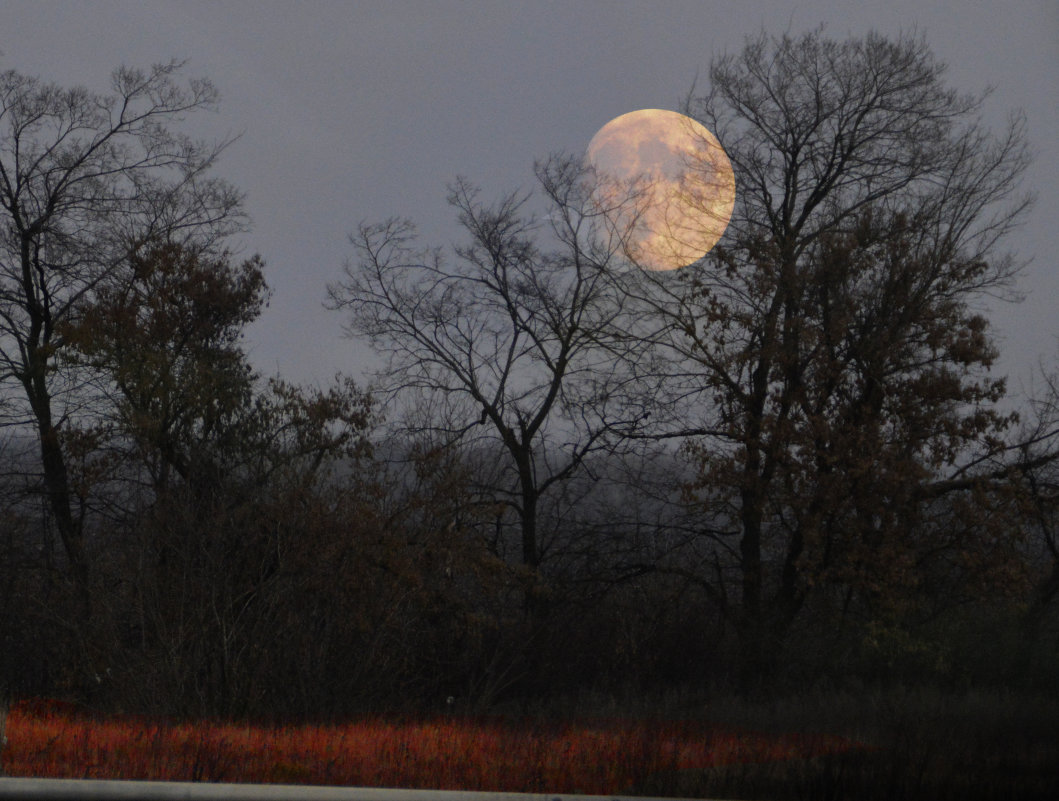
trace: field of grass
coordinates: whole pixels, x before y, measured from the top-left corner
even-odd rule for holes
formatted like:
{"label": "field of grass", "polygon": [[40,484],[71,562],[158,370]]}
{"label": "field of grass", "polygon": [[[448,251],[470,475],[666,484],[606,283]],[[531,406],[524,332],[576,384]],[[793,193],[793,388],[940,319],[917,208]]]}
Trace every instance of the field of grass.
{"label": "field of grass", "polygon": [[3,761],[6,775],[67,778],[104,778],[316,784],[383,787],[604,794],[633,793],[652,780],[747,761],[760,762],[817,757],[849,751],[853,744],[839,737],[801,733],[769,736],[691,722],[601,718],[559,721],[552,718],[450,717],[408,722],[368,721],[339,726],[258,727],[213,723],[169,723],[133,717],[98,720],[62,703],[37,701],[17,704],[10,712]]}
{"label": "field of grass", "polygon": [[594,715],[570,716],[544,711],[534,715],[450,716],[402,721],[375,719],[334,726],[262,727],[212,722],[169,722],[130,716],[100,719],[58,701],[23,701],[11,708],[2,763],[8,776],[285,783],[523,792],[652,795],[746,799],[859,799],[967,799],[1059,799],[1059,702],[992,695],[943,696],[933,692],[893,692],[856,695],[833,694],[754,704],[725,699],[699,706],[691,720],[674,708],[659,714],[597,709]]}

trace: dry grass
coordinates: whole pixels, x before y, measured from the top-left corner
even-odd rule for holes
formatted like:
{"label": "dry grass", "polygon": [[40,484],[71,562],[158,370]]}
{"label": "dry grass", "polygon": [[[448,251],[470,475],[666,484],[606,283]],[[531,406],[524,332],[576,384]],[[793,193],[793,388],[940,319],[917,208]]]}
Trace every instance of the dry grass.
{"label": "dry grass", "polygon": [[62,704],[37,702],[16,706],[11,713],[4,761],[11,776],[291,783],[436,789],[603,794],[630,793],[663,776],[686,776],[726,763],[810,758],[853,747],[839,737],[773,734],[767,736],[743,730],[732,731],[699,722],[601,718],[562,720],[546,716],[522,718],[452,717],[403,722],[372,720],[340,726],[300,726],[268,728],[212,723],[171,723],[135,718],[97,720]]}
{"label": "dry grass", "polygon": [[884,692],[822,693],[753,704],[724,696],[708,702],[683,696],[629,705],[592,699],[503,716],[454,716],[412,721],[367,720],[340,726],[257,727],[214,723],[178,723],[130,717],[99,720],[59,703],[22,703],[11,708],[4,762],[9,775],[288,783],[531,792],[661,795],[714,798],[793,800],[981,801],[1059,799],[1059,700],[998,693],[945,694],[924,690],[892,690]]}

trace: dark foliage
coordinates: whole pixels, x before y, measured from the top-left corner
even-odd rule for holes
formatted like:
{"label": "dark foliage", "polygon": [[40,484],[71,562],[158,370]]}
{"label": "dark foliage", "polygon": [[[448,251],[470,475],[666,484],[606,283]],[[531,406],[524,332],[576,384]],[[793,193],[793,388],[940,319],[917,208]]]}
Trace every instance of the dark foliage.
{"label": "dark foliage", "polygon": [[[995,350],[974,299],[1010,285],[1017,265],[999,249],[1024,206],[1017,182],[1026,165],[1020,119],[995,138],[975,121],[978,100],[951,92],[923,41],[878,37],[834,43],[818,32],[799,39],[758,37],[714,67],[712,93],[688,105],[721,135],[740,177],[740,199],[729,235],[709,258],[675,277],[637,272],[591,192],[592,174],[573,159],[551,158],[536,169],[546,219],[517,193],[490,207],[463,181],[450,198],[469,239],[450,257],[414,246],[407,223],[363,227],[354,242],[358,258],[329,297],[392,362],[373,393],[340,376],[327,388],[302,388],[254,373],[242,337],[269,299],[262,259],[233,260],[224,240],[243,225],[237,192],[208,175],[218,153],[165,128],[215,98],[207,82],[176,85],[177,66],[116,73],[114,95],[100,98],[5,73],[0,88],[0,188],[5,232],[0,254],[0,682],[16,696],[65,696],[104,712],[320,721],[373,712],[469,711],[584,693],[653,699],[679,688],[696,698],[740,689],[770,701],[794,692],[871,694],[881,687],[928,684],[953,692],[1012,687],[1054,697],[1059,653],[1055,381],[1017,420],[1002,410],[1004,382],[988,374]],[[789,766],[791,774],[699,777],[713,794],[752,786],[779,798],[778,782],[812,797],[882,786],[905,751]],[[932,792],[982,755],[973,745],[923,765],[919,789]],[[920,792],[892,785],[893,798]]]}

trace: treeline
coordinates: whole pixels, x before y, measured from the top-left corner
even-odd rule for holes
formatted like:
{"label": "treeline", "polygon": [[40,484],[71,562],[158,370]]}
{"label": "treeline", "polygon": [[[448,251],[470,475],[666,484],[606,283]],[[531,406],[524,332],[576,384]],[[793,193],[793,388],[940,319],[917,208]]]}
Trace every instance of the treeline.
{"label": "treeline", "polygon": [[711,67],[711,91],[684,109],[718,134],[736,171],[738,199],[725,239],[702,261],[671,274],[637,268],[636,207],[652,195],[640,181],[615,188],[578,159],[556,156],[536,165],[537,190],[486,203],[467,181],[452,185],[450,199],[466,236],[449,253],[419,246],[407,221],[365,225],[350,239],[355,255],[328,291],[328,305],[387,360],[370,386],[340,377],[327,388],[302,388],[252,370],[242,339],[269,299],[261,258],[237,259],[226,244],[247,227],[238,191],[211,174],[221,150],[174,131],[182,116],[217,102],[209,81],[179,81],[180,64],[116,72],[110,95],[63,89],[8,71],[0,87],[0,198],[5,221],[0,263],[0,412],[4,424],[0,509],[0,679],[17,695],[67,695],[108,710],[266,718],[323,718],[458,704],[463,707],[591,689],[624,694],[722,686],[749,693],[889,681],[1052,688],[1059,659],[1056,381],[1012,415],[1004,381],[988,373],[996,352],[977,301],[1012,287],[1019,264],[1002,249],[1031,201],[1019,187],[1028,162],[1021,118],[996,136],[977,122],[981,98],[953,92],[922,39],[876,37],[834,42],[815,32],[799,38],[758,36]]}

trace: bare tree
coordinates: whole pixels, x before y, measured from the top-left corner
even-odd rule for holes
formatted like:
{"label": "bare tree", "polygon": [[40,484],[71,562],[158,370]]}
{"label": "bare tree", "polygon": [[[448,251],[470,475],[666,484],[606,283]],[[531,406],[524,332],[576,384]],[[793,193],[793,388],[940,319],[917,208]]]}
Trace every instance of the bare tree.
{"label": "bare tree", "polygon": [[1031,200],[1018,191],[1028,161],[1021,116],[994,137],[976,119],[982,98],[962,95],[944,86],[943,69],[920,38],[869,36],[837,43],[818,30],[797,38],[758,36],[712,65],[709,94],[688,100],[687,110],[716,133],[728,152],[737,179],[737,202],[728,232],[707,259],[677,275],[642,272],[636,293],[644,309],[637,332],[656,344],[655,378],[670,403],[664,436],[685,436],[701,470],[698,488],[717,556],[710,581],[715,599],[735,621],[742,641],[744,678],[756,683],[777,663],[786,633],[815,584],[828,579],[855,588],[865,603],[879,605],[886,590],[905,585],[923,487],[956,472],[971,450],[996,448],[1009,420],[995,408],[1005,384],[986,375],[996,353],[973,299],[1008,289],[1019,265],[997,250]]}
{"label": "bare tree", "polygon": [[145,242],[174,241],[207,249],[244,225],[238,192],[208,173],[223,145],[205,145],[170,129],[192,111],[214,107],[218,94],[207,80],[177,81],[180,64],[174,62],[145,71],[123,68],[114,71],[110,94],[96,94],[84,88],[65,89],[10,70],[0,75],[0,205],[4,220],[0,237],[0,388],[17,387],[22,401],[7,422],[32,426],[38,439],[43,486],[50,514],[63,545],[74,582],[82,596],[85,616],[89,615],[89,561],[85,550],[83,517],[72,489],[63,436],[69,422],[77,417],[81,398],[78,375],[64,368],[59,357],[66,346],[61,325],[77,318],[81,304],[112,277],[116,268]]}
{"label": "bare tree", "polygon": [[1024,613],[1024,624],[1030,645],[1036,643],[1043,621],[1059,594],[1059,373],[1042,371],[1042,384],[1039,395],[1032,400],[1033,420],[1027,424],[1018,444],[1018,455],[1004,472],[1017,475],[1023,490],[1030,523],[1039,537],[1040,570],[1035,577],[1034,586]]}
{"label": "bare tree", "polygon": [[511,194],[492,207],[481,203],[476,189],[461,179],[451,189],[449,200],[470,240],[455,249],[451,260],[438,251],[415,250],[411,224],[399,221],[363,226],[353,239],[357,262],[346,267],[344,280],[329,287],[330,307],[349,313],[348,335],[363,335],[389,360],[379,379],[390,393],[422,392],[447,408],[446,421],[433,416],[418,427],[431,428],[450,442],[468,442],[483,436],[499,442],[504,458],[488,490],[493,498],[517,513],[521,564],[536,576],[546,552],[538,515],[542,495],[577,472],[590,452],[611,445],[614,426],[640,413],[618,403],[619,366],[609,350],[609,331],[623,309],[623,297],[611,273],[620,262],[620,241],[600,236],[602,212],[591,198],[591,175],[575,160],[555,158],[536,166],[536,176],[548,207],[545,223],[528,214],[529,195]]}

